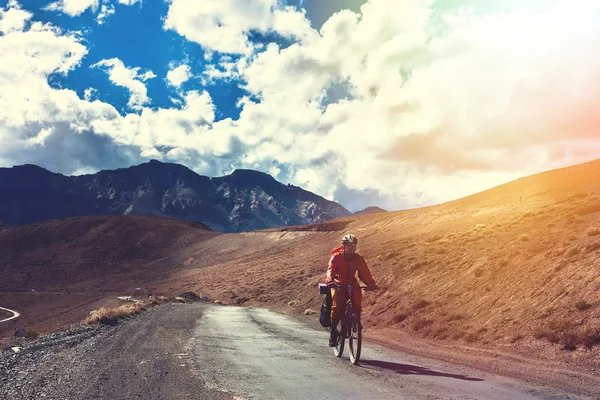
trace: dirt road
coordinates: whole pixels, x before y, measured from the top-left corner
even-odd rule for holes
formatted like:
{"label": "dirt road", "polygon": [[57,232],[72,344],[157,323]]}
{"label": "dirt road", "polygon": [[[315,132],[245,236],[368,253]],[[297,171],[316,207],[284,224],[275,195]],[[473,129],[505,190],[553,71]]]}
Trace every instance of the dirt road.
{"label": "dirt road", "polygon": [[338,359],[327,346],[327,332],[312,329],[290,318],[265,310],[196,303],[192,304],[170,304],[154,308],[115,327],[98,326],[77,328],[69,332],[44,337],[32,342],[16,354],[9,350],[0,353],[0,398],[21,399],[208,399],[304,399],[309,398],[332,399],[362,398],[379,399],[582,399],[553,389],[538,387],[464,368],[394,352],[368,343],[364,345],[362,366],[352,366],[346,357]]}
{"label": "dirt road", "polygon": [[220,389],[245,399],[305,399],[309,398],[330,399],[507,399],[555,399],[578,398],[551,390],[532,386],[446,364],[393,352],[385,348],[366,343],[363,349],[361,367],[352,366],[345,355],[340,359],[334,357],[331,349],[327,347],[328,332],[314,330],[294,320],[263,309],[220,307],[212,307],[207,309],[199,323],[195,336],[196,360],[200,367],[200,376],[209,387]]}
{"label": "dirt road", "polygon": [[[21,315],[16,311],[12,310],[2,307],[0,307],[0,323],[9,321],[17,318]],[[9,316],[5,317],[5,314]]]}

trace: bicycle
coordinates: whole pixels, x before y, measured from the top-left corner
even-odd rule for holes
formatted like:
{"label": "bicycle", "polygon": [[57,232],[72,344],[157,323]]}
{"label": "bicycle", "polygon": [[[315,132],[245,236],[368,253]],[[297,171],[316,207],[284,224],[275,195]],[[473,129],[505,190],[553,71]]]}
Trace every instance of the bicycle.
{"label": "bicycle", "polygon": [[336,345],[333,350],[336,357],[341,357],[343,353],[345,345],[345,340],[348,339],[350,354],[349,353],[350,362],[354,365],[358,365],[360,357],[362,342],[362,326],[360,322],[360,312],[354,309],[352,297],[352,290],[368,289],[368,286],[362,286],[355,288],[351,285],[330,285],[337,290],[346,290],[346,299],[343,317],[338,321],[336,326],[332,326],[331,329],[337,329],[337,334]]}

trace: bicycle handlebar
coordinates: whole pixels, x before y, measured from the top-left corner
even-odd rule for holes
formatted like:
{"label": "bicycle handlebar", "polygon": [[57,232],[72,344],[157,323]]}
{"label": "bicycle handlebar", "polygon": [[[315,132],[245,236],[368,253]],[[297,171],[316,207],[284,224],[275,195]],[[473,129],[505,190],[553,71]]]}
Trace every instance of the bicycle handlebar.
{"label": "bicycle handlebar", "polygon": [[362,286],[362,285],[357,288],[351,285],[345,285],[329,284],[328,287],[338,289],[336,290],[341,290],[349,288],[349,287],[353,289],[353,290],[358,289],[358,290],[363,289],[364,289],[367,291],[373,291],[377,289],[368,289],[371,287],[367,286]]}

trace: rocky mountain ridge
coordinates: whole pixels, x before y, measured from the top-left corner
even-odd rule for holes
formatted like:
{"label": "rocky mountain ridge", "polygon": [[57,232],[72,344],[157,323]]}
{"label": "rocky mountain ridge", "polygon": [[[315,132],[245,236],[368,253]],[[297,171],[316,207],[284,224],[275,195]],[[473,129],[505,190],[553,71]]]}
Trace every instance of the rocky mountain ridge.
{"label": "rocky mountain ridge", "polygon": [[214,231],[229,232],[242,232],[279,226],[317,223],[353,214],[340,205],[296,186],[282,184],[269,175],[258,171],[239,169],[229,175],[213,178],[199,175],[182,165],[152,161],[140,165],[114,170],[102,170],[95,174],[68,176],[51,172],[38,166],[29,164],[7,168],[0,168],[0,221],[10,225],[22,225],[47,220],[78,216],[103,215],[135,215],[160,216],[202,223]]}

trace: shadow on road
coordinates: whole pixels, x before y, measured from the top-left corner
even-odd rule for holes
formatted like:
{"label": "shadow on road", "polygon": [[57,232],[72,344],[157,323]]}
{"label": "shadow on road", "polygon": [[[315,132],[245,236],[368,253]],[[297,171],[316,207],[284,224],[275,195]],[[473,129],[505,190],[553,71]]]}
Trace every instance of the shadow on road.
{"label": "shadow on road", "polygon": [[426,368],[413,365],[390,362],[373,360],[360,360],[360,366],[369,366],[389,370],[399,374],[414,375],[424,375],[450,378],[471,381],[483,381],[483,379],[470,377],[463,375],[446,373],[430,370]]}

